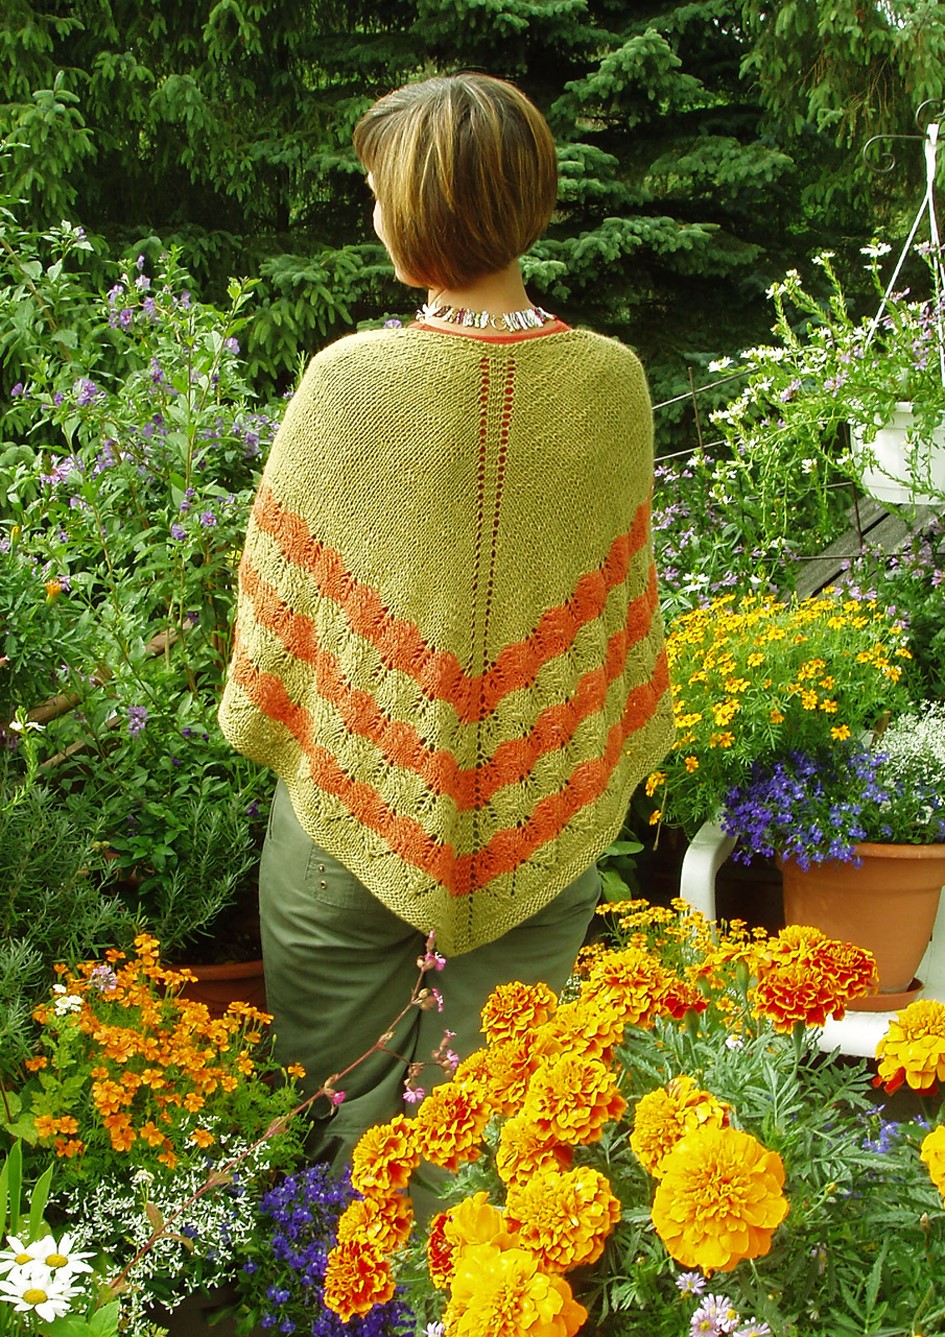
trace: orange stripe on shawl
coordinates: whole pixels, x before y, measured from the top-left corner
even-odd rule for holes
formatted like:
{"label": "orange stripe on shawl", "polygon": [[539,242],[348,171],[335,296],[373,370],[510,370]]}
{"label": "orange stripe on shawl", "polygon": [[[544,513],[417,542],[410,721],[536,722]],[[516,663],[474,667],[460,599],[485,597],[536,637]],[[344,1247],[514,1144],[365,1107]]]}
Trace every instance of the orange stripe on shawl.
{"label": "orange stripe on shawl", "polygon": [[[352,688],[345,679],[334,656],[320,645],[313,620],[290,609],[273,586],[263,580],[247,557],[241,568],[241,590],[252,604],[256,622],[278,637],[292,658],[313,667],[319,694],[338,712],[348,730],[371,740],[389,762],[418,773],[432,792],[450,797],[461,811],[484,807],[501,787],[524,780],[540,756],[567,745],[581,722],[603,708],[609,686],[622,674],[630,648],[648,635],[658,598],[655,566],[651,568],[647,589],[629,604],[625,625],[610,637],[602,665],[582,675],[569,700],[544,708],[526,736],[501,742],[491,757],[470,768],[461,768],[452,752],[429,748],[414,725],[389,718],[369,691]],[[240,656],[234,670],[238,682],[250,665]]]}
{"label": "orange stripe on shawl", "polygon": [[534,631],[521,641],[507,645],[482,675],[468,675],[454,653],[429,647],[412,621],[395,617],[384,606],[376,589],[352,575],[337,550],[320,542],[308,528],[303,518],[282,505],[268,486],[261,486],[252,511],[256,526],[275,540],[285,560],[310,575],[323,595],[336,601],[343,609],[352,629],[374,645],[386,666],[411,675],[429,699],[449,701],[464,724],[487,718],[504,696],[531,684],[544,664],[569,649],[580,627],[601,614],[609,592],[626,579],[631,559],[647,539],[649,520],[649,500],[639,505],[629,530],[615,539],[601,567],[580,577],[569,599],[542,614]]}
{"label": "orange stripe on shawl", "polygon": [[280,679],[255,669],[238,644],[231,672],[256,707],[271,719],[280,722],[295,738],[306,757],[312,779],[319,788],[339,798],[355,819],[380,835],[396,855],[418,868],[454,896],[470,894],[525,862],[538,848],[554,839],[580,810],[603,794],[629,736],[647,723],[670,684],[665,652],[660,653],[652,679],[630,691],[622,716],[610,729],[603,755],[579,763],[563,788],[538,801],[526,823],[496,833],[483,848],[458,856],[452,845],[437,841],[413,818],[397,814],[370,784],[353,780],[327,750],[314,742],[310,713],[293,702]]}

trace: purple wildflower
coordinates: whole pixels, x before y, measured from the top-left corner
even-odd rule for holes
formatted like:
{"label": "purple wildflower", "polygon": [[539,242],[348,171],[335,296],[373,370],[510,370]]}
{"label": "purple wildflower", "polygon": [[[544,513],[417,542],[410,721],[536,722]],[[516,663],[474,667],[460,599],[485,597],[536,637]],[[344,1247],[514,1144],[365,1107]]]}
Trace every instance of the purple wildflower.
{"label": "purple wildflower", "polygon": [[128,733],[132,738],[136,738],[144,728],[149,717],[149,713],[146,707],[137,705],[132,705],[128,707]]}
{"label": "purple wildflower", "polygon": [[11,387],[10,394],[10,398],[16,398],[25,395],[25,388],[22,382],[17,382]]}
{"label": "purple wildflower", "polygon": [[240,351],[240,346],[237,339],[234,337],[229,337],[224,342],[224,348],[231,353],[235,355],[238,355]]}
{"label": "purple wildflower", "polygon": [[180,524],[175,522],[170,526],[170,536],[177,541],[183,541],[186,537],[186,530]]}
{"label": "purple wildflower", "polygon": [[88,406],[103,393],[93,381],[87,378],[81,377],[73,383],[73,391],[77,406]]}
{"label": "purple wildflower", "polygon": [[200,524],[204,527],[214,527],[217,523],[216,516],[212,511],[206,510],[200,514]]}

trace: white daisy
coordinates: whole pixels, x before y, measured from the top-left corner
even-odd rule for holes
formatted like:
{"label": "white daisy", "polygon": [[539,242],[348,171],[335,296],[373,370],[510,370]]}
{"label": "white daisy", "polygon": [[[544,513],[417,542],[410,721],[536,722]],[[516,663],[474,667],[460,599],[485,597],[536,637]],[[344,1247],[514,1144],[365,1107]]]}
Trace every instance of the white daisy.
{"label": "white daisy", "polygon": [[0,1283],[0,1300],[13,1304],[16,1312],[34,1313],[46,1323],[70,1313],[71,1301],[80,1293],[78,1289],[70,1284],[71,1278],[69,1274],[57,1273],[38,1263],[32,1263],[18,1268],[5,1280]]}

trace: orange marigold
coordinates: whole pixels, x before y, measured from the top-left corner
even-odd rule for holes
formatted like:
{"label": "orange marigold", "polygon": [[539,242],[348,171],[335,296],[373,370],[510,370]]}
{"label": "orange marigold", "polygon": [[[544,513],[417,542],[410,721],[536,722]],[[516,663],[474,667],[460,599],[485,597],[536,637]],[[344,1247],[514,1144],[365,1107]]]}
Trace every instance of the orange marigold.
{"label": "orange marigold", "polygon": [[769,1252],[772,1233],[788,1214],[789,1206],[783,1194],[784,1172],[780,1156],[766,1149],[750,1134],[731,1128],[701,1127],[681,1139],[662,1161],[662,1180],[658,1185],[652,1209],[653,1225],[671,1256],[685,1267],[727,1271],[740,1261],[761,1256]]}
{"label": "orange marigold", "polygon": [[611,1191],[609,1181],[592,1167],[582,1166],[569,1171],[543,1170],[508,1190],[506,1214],[522,1245],[536,1255],[543,1267],[551,1271],[563,1272],[578,1266],[594,1263],[601,1256],[607,1238],[621,1217],[621,1204]]}
{"label": "orange marigold", "polygon": [[337,1243],[352,1239],[359,1239],[375,1248],[379,1253],[390,1254],[405,1243],[409,1235],[413,1219],[412,1205],[409,1198],[400,1192],[384,1200],[372,1199],[357,1199],[349,1203],[339,1220],[337,1230]]}
{"label": "orange marigold", "polygon": [[931,999],[920,999],[910,1004],[893,1018],[876,1051],[879,1064],[875,1084],[884,1085],[887,1092],[892,1093],[904,1083],[921,1094],[935,1094],[938,1081],[945,1081],[945,1003]]}
{"label": "orange marigold", "polygon": [[573,1147],[561,1143],[545,1134],[526,1115],[516,1115],[505,1120],[500,1132],[495,1162],[498,1175],[509,1186],[529,1177],[537,1170],[550,1168],[567,1169],[573,1158]]}
{"label": "orange marigold", "polygon": [[920,1154],[921,1159],[926,1165],[933,1183],[945,1201],[945,1126],[939,1125],[926,1135],[922,1144]]}
{"label": "orange marigold", "polygon": [[389,1263],[368,1243],[355,1239],[349,1239],[337,1244],[329,1253],[324,1277],[323,1298],[325,1305],[340,1317],[343,1322],[348,1322],[353,1316],[366,1314],[376,1305],[386,1303],[394,1295],[395,1285]]}
{"label": "orange marigold", "polygon": [[684,1135],[701,1126],[723,1127],[728,1121],[727,1107],[701,1088],[687,1075],[680,1075],[665,1085],[641,1097],[636,1106],[630,1140],[631,1149],[647,1172],[657,1178],[661,1177],[661,1166],[666,1156]]}
{"label": "orange marigold", "polygon": [[579,1331],[587,1317],[587,1310],[574,1300],[569,1286],[562,1278],[542,1271],[534,1255],[520,1248],[501,1249],[492,1244],[478,1244],[463,1249],[455,1269],[449,1303],[444,1314],[445,1331],[451,1337],[571,1337]]}
{"label": "orange marigold", "polygon": [[419,1163],[420,1153],[416,1144],[416,1124],[404,1116],[399,1114],[387,1123],[373,1126],[362,1135],[352,1153],[351,1185],[363,1197],[387,1197],[407,1186],[413,1171]]}
{"label": "orange marigold", "polygon": [[455,1172],[461,1163],[476,1160],[481,1152],[481,1138],[492,1111],[484,1092],[477,1084],[449,1082],[436,1087],[422,1103],[415,1121],[417,1146],[421,1156],[432,1163]]}
{"label": "orange marigold", "polygon": [[626,1108],[626,1101],[619,1092],[613,1075],[600,1060],[570,1053],[565,1053],[549,1060],[540,1067],[530,1082],[522,1115],[534,1123],[546,1138],[571,1145],[589,1143],[600,1139],[604,1125],[609,1121],[619,1119]]}
{"label": "orange marigold", "polygon": [[608,1061],[617,1045],[622,1041],[627,1022],[622,1008],[603,997],[594,998],[583,996],[560,1006],[555,1015],[543,1029],[544,1035],[557,1039],[563,1049]]}
{"label": "orange marigold", "polygon": [[768,1018],[778,1033],[790,1033],[797,1023],[808,1027],[823,1026],[832,1013],[839,1021],[845,1013],[845,1001],[830,978],[810,969],[808,964],[795,961],[788,961],[770,966],[748,994],[754,1016]]}
{"label": "orange marigold", "polygon": [[490,1042],[512,1039],[521,1036],[545,1022],[553,1013],[557,1004],[557,995],[543,983],[528,985],[516,981],[500,985],[493,991],[482,1010],[482,1032]]}
{"label": "orange marigold", "polygon": [[521,1107],[529,1079],[538,1066],[540,1056],[536,1048],[534,1034],[494,1043],[472,1054],[458,1066],[453,1078],[457,1084],[466,1085],[472,1082],[481,1087],[492,1107],[504,1113],[510,1113]]}
{"label": "orange marigold", "polygon": [[601,1002],[615,1011],[624,1025],[651,1026],[660,1009],[659,1003],[667,984],[666,972],[660,961],[643,948],[631,947],[618,951],[608,952],[595,963],[581,992],[583,998]]}

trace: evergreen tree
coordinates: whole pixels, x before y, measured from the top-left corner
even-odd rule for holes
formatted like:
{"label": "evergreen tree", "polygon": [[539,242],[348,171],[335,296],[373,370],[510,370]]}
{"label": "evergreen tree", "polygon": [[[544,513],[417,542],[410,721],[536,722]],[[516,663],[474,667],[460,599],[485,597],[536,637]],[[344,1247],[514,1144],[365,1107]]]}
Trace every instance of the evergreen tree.
{"label": "evergreen tree", "polygon": [[[254,375],[287,381],[299,356],[361,321],[408,310],[414,297],[396,284],[370,226],[370,201],[351,147],[351,127],[375,96],[412,78],[466,67],[517,81],[548,115],[559,142],[562,202],[550,230],[525,262],[532,295],[568,319],[617,334],[642,352],[657,400],[682,392],[712,357],[763,337],[769,320],[763,293],[771,279],[822,242],[858,242],[873,230],[863,202],[865,169],[850,145],[868,129],[899,125],[918,93],[933,92],[943,23],[928,0],[889,7],[881,0],[470,0],[160,0],[146,7],[126,0],[9,0],[0,54],[0,127],[11,145],[5,169],[35,224],[71,217],[126,251],[179,243],[203,296],[219,297],[231,273],[259,278],[249,352]],[[858,78],[883,72],[884,107],[874,116],[867,96],[842,120]],[[907,35],[924,44],[920,76],[909,75]],[[869,17],[859,46],[851,14],[865,7]],[[841,150],[850,169],[845,180],[836,170]],[[890,19],[890,10],[908,11],[909,25]]]}

